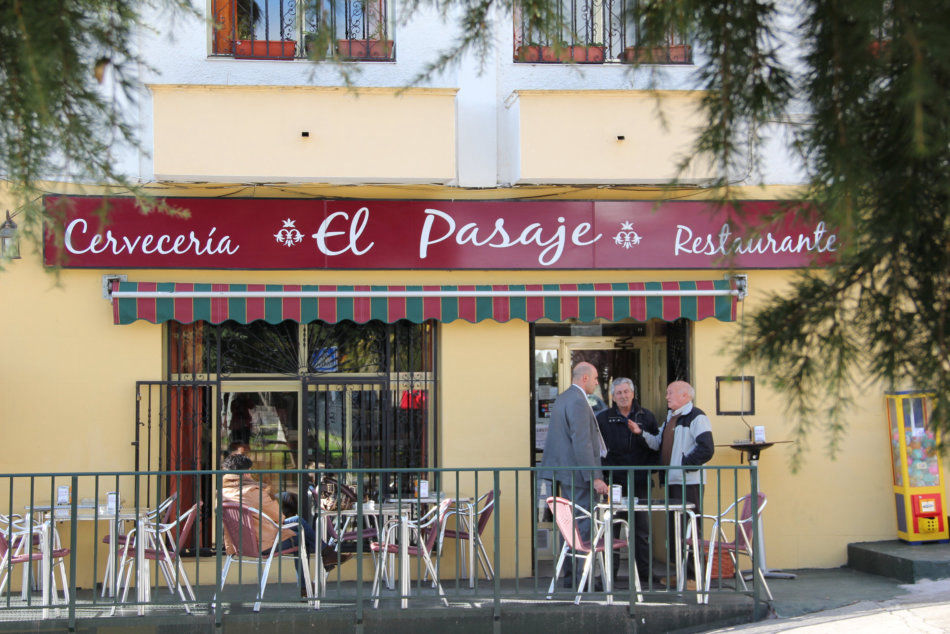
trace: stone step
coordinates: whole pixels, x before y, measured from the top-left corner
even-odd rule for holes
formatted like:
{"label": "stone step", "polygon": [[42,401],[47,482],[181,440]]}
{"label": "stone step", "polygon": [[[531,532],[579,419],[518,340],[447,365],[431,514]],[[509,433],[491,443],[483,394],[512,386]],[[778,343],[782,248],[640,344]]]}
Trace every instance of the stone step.
{"label": "stone step", "polygon": [[950,543],[929,543],[911,544],[896,540],[852,543],[848,545],[848,566],[859,571],[895,578],[906,583],[915,583],[924,579],[936,580],[950,577]]}

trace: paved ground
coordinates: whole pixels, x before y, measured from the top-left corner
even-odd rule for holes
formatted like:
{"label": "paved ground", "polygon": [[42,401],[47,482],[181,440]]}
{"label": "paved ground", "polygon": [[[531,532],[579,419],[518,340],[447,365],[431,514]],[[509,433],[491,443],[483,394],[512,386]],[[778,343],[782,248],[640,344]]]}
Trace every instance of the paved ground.
{"label": "paved ground", "polygon": [[793,580],[768,580],[776,600],[772,604],[773,613],[769,619],[756,623],[712,630],[716,632],[764,633],[794,631],[798,632],[873,633],[879,632],[888,634],[950,632],[950,579],[934,581],[922,580],[915,584],[902,584],[897,580],[860,572],[847,568],[797,571],[798,577]]}
{"label": "paved ground", "polygon": [[[797,570],[795,580],[769,579],[774,598],[768,619],[753,624],[741,624],[751,617],[752,600],[743,595],[716,593],[708,605],[697,605],[690,594],[654,597],[631,612],[621,600],[611,606],[591,596],[576,607],[568,590],[560,600],[548,601],[541,596],[519,600],[514,598],[510,580],[502,584],[503,605],[500,621],[493,622],[491,601],[467,600],[450,590],[452,608],[441,607],[432,591],[427,599],[413,597],[412,609],[400,610],[396,599],[386,599],[378,610],[366,607],[362,628],[356,626],[352,609],[328,604],[318,613],[297,600],[293,583],[267,590],[270,599],[290,602],[268,604],[258,616],[249,610],[254,597],[251,586],[239,588],[246,596],[232,588],[233,599],[244,602],[240,605],[229,603],[222,629],[216,629],[205,605],[211,588],[198,591],[202,602],[191,616],[185,615],[179,603],[168,597],[169,605],[149,608],[149,617],[134,617],[134,610],[122,609],[119,616],[110,618],[82,610],[79,632],[86,634],[121,631],[162,632],[206,631],[216,634],[237,634],[279,631],[380,632],[387,634],[412,634],[420,631],[473,632],[551,632],[572,631],[617,633],[622,632],[785,632],[789,631],[849,633],[881,632],[888,634],[950,632],[950,579],[904,584],[897,580],[848,568]],[[39,621],[36,608],[29,615],[10,610],[0,611],[0,631],[61,632],[65,623],[61,612],[48,621]]]}

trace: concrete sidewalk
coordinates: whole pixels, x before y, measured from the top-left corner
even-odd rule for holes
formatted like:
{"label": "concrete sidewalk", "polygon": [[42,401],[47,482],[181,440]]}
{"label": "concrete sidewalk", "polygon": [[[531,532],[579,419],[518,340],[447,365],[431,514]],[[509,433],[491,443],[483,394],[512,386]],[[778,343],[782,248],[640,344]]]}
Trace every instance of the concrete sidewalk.
{"label": "concrete sidewalk", "polygon": [[769,584],[775,598],[770,617],[760,622],[706,631],[721,632],[778,632],[794,630],[808,632],[880,632],[888,634],[950,632],[950,579],[935,581],[923,580],[913,584],[903,584],[898,580],[845,568],[795,571],[797,578],[793,580],[770,579]]}

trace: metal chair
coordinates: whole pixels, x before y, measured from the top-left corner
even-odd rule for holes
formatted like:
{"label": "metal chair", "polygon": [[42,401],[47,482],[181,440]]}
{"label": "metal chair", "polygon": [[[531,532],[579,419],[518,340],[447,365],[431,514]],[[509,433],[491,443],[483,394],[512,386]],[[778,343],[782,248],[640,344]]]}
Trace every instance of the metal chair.
{"label": "metal chair", "polygon": [[[108,546],[108,557],[103,578],[101,596],[105,597],[108,589],[110,597],[118,588],[118,581],[119,575],[115,574],[116,554],[124,549],[130,534],[115,534],[116,547],[112,547],[112,533],[104,535],[102,542]],[[144,519],[153,524],[157,518],[161,517],[161,522],[167,524],[172,520],[175,509],[174,504],[178,497],[177,490],[164,500],[155,508],[147,511],[144,515]],[[119,520],[110,520],[115,523],[114,527],[118,525]]]}
{"label": "metal chair", "polygon": [[446,498],[417,520],[393,519],[382,530],[382,541],[371,542],[371,551],[378,555],[372,590],[374,601],[374,607],[378,607],[380,583],[386,555],[397,555],[401,552],[398,537],[401,522],[405,521],[409,535],[409,542],[406,546],[406,551],[409,556],[422,558],[428,573],[432,578],[443,603],[448,607],[448,602],[431,559],[431,554],[441,531],[441,524],[450,506],[456,501],[452,498]]}
{"label": "metal chair", "polygon": [[[0,596],[4,592],[13,566],[24,564],[28,566],[34,562],[41,562],[44,557],[44,549],[49,548],[48,557],[51,565],[49,579],[43,579],[42,584],[51,583],[50,603],[55,605],[58,601],[55,576],[52,572],[52,566],[59,566],[63,592],[63,603],[69,603],[69,593],[64,558],[70,554],[70,549],[61,547],[59,536],[52,522],[47,521],[31,524],[20,516],[0,515]],[[24,573],[25,584],[28,575]],[[28,590],[24,587],[24,595]]]}
{"label": "metal chair", "polygon": [[[588,583],[588,592],[593,584],[591,569],[596,554],[601,572],[604,576],[611,573],[605,570],[603,555],[607,543],[606,538],[611,540],[610,547],[616,551],[627,546],[628,539],[619,539],[611,537],[613,532],[595,524],[595,535],[601,535],[596,544],[592,546],[591,541],[583,538],[577,524],[579,519],[588,519],[595,521],[590,512],[566,499],[559,497],[548,497],[546,503],[550,509],[563,540],[563,545],[549,589],[547,598],[551,599],[562,568],[568,554],[572,553],[575,559],[584,559],[583,572],[576,591],[575,604],[579,604],[584,586]],[[635,562],[633,579],[636,587],[638,601],[643,601]],[[616,520],[612,522],[626,526],[625,520]]]}
{"label": "metal chair", "polygon": [[[488,580],[493,579],[493,568],[481,538],[494,510],[494,489],[482,495],[475,503],[476,513],[476,522],[474,534],[467,524],[468,512],[467,505],[458,505],[447,512],[442,524],[442,528],[438,543],[439,561],[441,560],[444,539],[449,538],[461,541],[474,539],[475,549],[475,554]],[[456,516],[456,529],[447,529],[445,520],[452,515]],[[466,548],[461,548],[462,562],[466,566],[464,555]],[[463,567],[463,572],[467,573],[467,567]]]}
{"label": "metal chair", "polygon": [[[752,495],[745,495],[717,515],[702,515],[702,518],[714,520],[711,540],[702,540],[702,547],[708,552],[706,569],[705,588],[710,587],[713,556],[722,556],[722,552],[728,553],[734,565],[736,577],[742,585],[743,589],[747,589],[746,582],[739,568],[737,559],[738,555],[746,555],[752,562],[753,542],[751,534],[753,512]],[[757,513],[760,521],[767,502],[766,495],[760,492],[758,496],[758,506]],[[769,599],[773,597],[761,568],[757,568],[754,572],[758,574]],[[735,524],[735,536],[729,542],[723,529],[726,524]],[[737,518],[733,509],[738,505],[740,506]]]}
{"label": "metal chair", "polygon": [[[223,566],[221,581],[222,588],[231,565],[235,560],[240,564],[263,564],[258,594],[253,608],[255,612],[259,612],[266,586],[270,567],[275,557],[295,560],[299,559],[300,569],[304,579],[307,598],[311,600],[314,598],[310,575],[309,562],[304,536],[300,533],[297,546],[284,549],[279,549],[282,530],[298,527],[299,520],[279,524],[256,508],[231,501],[224,500],[221,508],[224,530],[236,550],[235,554],[228,554]],[[261,522],[276,529],[273,542],[269,544],[260,543],[259,527]],[[217,594],[213,601],[217,602]]]}
{"label": "metal chair", "polygon": [[[187,612],[191,613],[184,591],[186,588],[191,602],[195,602],[196,598],[189,580],[181,561],[180,545],[187,542],[202,503],[198,502],[174,520],[166,523],[143,522],[144,542],[143,555],[146,560],[156,561],[169,589],[172,594],[177,590]],[[132,529],[126,536],[117,576],[120,580],[125,573],[122,603],[127,600],[135,558],[134,551],[137,547],[136,529]],[[113,615],[117,606],[112,606]],[[177,568],[178,578],[174,576]],[[131,557],[129,550],[133,550]]]}

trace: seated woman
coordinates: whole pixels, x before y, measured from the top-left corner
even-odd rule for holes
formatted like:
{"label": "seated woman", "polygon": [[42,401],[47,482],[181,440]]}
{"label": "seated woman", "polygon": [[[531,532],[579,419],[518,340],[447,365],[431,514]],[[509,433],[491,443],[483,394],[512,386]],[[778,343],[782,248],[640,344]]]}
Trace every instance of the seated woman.
{"label": "seated woman", "polygon": [[[222,495],[223,499],[256,508],[279,525],[288,520],[296,522],[297,517],[285,518],[281,512],[281,504],[273,494],[269,485],[263,485],[249,473],[228,473],[222,477]],[[276,552],[299,546],[299,530],[303,531],[307,553],[315,552],[315,533],[313,528],[307,521],[296,523],[292,528],[281,529],[280,540]],[[222,461],[222,469],[228,471],[247,471],[253,467],[253,461],[244,453],[232,453]],[[269,523],[264,523],[262,527],[259,522],[253,520],[252,527],[255,535],[260,534],[262,547],[273,543],[278,529]],[[237,550],[225,530],[224,539],[227,554],[235,554]],[[303,580],[298,570],[298,579]],[[264,549],[263,554],[267,554],[268,549]]]}

